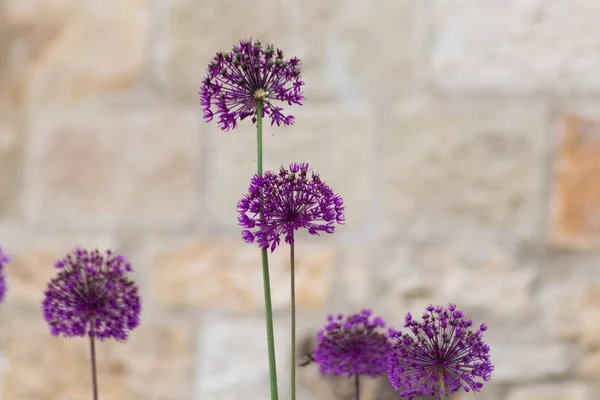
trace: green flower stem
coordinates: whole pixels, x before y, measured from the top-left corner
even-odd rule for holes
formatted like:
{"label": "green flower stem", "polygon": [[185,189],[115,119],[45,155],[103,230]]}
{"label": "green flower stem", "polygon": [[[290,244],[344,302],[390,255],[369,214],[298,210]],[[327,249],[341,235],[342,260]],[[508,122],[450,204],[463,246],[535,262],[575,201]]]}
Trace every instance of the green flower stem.
{"label": "green flower stem", "polygon": [[296,327],[295,284],[295,262],[294,249],[293,232],[291,233],[292,239],[290,246],[290,263],[291,285],[291,400],[296,400]]}
{"label": "green flower stem", "polygon": [[439,374],[440,378],[440,390],[439,399],[441,400],[444,395],[445,398],[446,391],[445,384],[443,378],[443,373],[441,373]]}
{"label": "green flower stem", "polygon": [[95,340],[94,336],[90,336],[90,356],[92,376],[92,381],[93,399],[98,400],[98,393],[97,374],[96,361],[95,344]]}
{"label": "green flower stem", "polygon": [[[262,261],[263,280],[264,292],[265,314],[267,333],[267,338],[270,384],[271,400],[278,400],[278,394],[276,364],[274,340],[273,315],[272,307],[268,258],[267,249],[261,251]],[[257,174],[262,177],[263,171],[262,130],[262,122],[263,100],[257,99],[256,103],[257,105]],[[262,188],[261,193],[262,196]]]}
{"label": "green flower stem", "polygon": [[359,375],[357,374],[356,373],[354,378],[355,390],[355,399],[358,400],[360,399],[360,384]]}

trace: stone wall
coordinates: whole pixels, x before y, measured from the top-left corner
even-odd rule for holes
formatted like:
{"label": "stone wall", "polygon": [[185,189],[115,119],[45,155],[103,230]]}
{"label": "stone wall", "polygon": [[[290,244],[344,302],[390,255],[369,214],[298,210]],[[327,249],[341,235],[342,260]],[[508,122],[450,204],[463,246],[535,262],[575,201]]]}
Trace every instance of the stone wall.
{"label": "stone wall", "polygon": [[[228,134],[203,121],[196,90],[214,53],[249,35],[274,44],[303,61],[306,103],[293,111],[298,121],[292,128],[266,129],[265,148],[267,169],[295,160],[311,162],[347,202],[347,224],[333,236],[297,239],[299,329],[308,342],[328,312],[346,312],[369,306],[393,324],[430,303],[456,302],[478,323],[486,320],[496,372],[481,394],[455,397],[494,400],[597,400],[600,387],[600,91],[600,3],[596,0],[421,0],[325,0],[51,0],[0,0],[0,244],[15,258],[8,268],[9,294],[0,308],[0,397],[4,400],[66,400],[91,398],[86,342],[51,337],[41,315],[39,301],[55,260],[77,245],[113,248],[133,260],[143,297],[143,323],[126,344],[104,343],[99,347],[101,398],[117,400],[166,400],[267,399],[268,386],[259,253],[240,240],[234,204],[244,192],[255,165],[255,135],[250,123]],[[282,246],[271,259],[281,395],[286,399],[288,334],[288,254]],[[342,380],[322,379],[312,367],[301,370],[302,400],[349,399]],[[365,384],[364,399],[393,399],[384,381]]]}

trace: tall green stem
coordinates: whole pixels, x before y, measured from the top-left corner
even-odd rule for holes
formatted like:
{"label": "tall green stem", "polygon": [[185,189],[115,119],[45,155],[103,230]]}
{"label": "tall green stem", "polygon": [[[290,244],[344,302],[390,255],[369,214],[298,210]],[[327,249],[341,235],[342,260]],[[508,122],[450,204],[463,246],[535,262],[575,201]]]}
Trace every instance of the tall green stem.
{"label": "tall green stem", "polygon": [[291,233],[292,239],[290,246],[290,262],[291,284],[291,400],[296,400],[296,317],[295,294],[295,267],[294,244],[293,232]]}
{"label": "tall green stem", "polygon": [[445,384],[443,378],[443,373],[441,373],[439,374],[440,380],[440,389],[439,400],[440,400],[445,396],[446,392]]}
{"label": "tall green stem", "polygon": [[97,376],[96,359],[95,344],[95,340],[94,336],[90,336],[90,356],[92,376],[92,381],[93,399],[98,400],[98,391]]}
{"label": "tall green stem", "polygon": [[359,374],[355,374],[354,380],[355,388],[355,399],[358,400],[360,399],[360,383]]}
{"label": "tall green stem", "polygon": [[[269,367],[270,384],[271,400],[278,400],[278,394],[276,364],[274,340],[273,315],[272,307],[267,249],[261,251],[262,264],[265,310],[265,314],[267,334],[267,340]],[[263,100],[257,99],[257,174],[262,177],[263,171],[262,130],[262,122]],[[262,197],[262,189],[261,194]]]}

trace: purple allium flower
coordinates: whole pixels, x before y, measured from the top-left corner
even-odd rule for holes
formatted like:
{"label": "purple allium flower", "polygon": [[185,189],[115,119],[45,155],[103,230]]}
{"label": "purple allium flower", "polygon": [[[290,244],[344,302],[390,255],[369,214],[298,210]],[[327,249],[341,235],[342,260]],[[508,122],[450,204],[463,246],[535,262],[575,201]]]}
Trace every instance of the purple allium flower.
{"label": "purple allium flower", "polygon": [[5,264],[7,264],[11,260],[9,256],[3,252],[2,248],[0,246],[0,302],[2,302],[5,296],[6,290],[6,283],[4,269]]}
{"label": "purple allium flower", "polygon": [[[263,250],[269,248],[273,251],[280,244],[280,236],[284,234],[286,243],[293,243],[293,231],[302,228],[306,228],[310,234],[319,235],[319,232],[334,233],[334,222],[342,224],[345,219],[343,201],[339,195],[333,193],[332,189],[312,169],[310,179],[308,175],[309,167],[308,163],[291,163],[288,170],[282,166],[278,174],[271,171],[266,172],[263,176],[256,175],[252,178],[249,188],[249,193],[238,202],[237,208],[240,215],[238,221],[241,227],[248,228],[241,233],[243,238],[248,244],[256,241]],[[261,199],[265,200],[261,208]]]}
{"label": "purple allium flower", "polygon": [[388,354],[390,350],[390,343],[386,334],[384,321],[378,317],[373,318],[371,310],[364,310],[359,313],[349,316],[337,315],[336,317],[328,316],[328,324],[317,334],[317,345],[312,356],[314,360],[319,366],[322,374],[332,373],[336,375],[346,375],[350,377],[354,375],[367,375],[374,378],[386,373]]}
{"label": "purple allium flower", "polygon": [[467,392],[471,390],[478,392],[484,385],[475,379],[480,378],[484,381],[489,381],[494,368],[490,361],[489,353],[490,347],[483,342],[482,336],[488,327],[483,323],[475,333],[470,329],[473,324],[471,320],[464,318],[464,313],[456,309],[456,305],[451,304],[446,308],[429,305],[422,317],[424,322],[415,322],[410,313],[406,314],[404,327],[411,331],[412,335],[393,330],[389,333],[393,343],[388,365],[388,377],[393,387],[409,400],[420,395],[437,395],[441,398],[462,388]]}
{"label": "purple allium flower", "polygon": [[45,320],[49,323],[52,334],[56,336],[62,333],[66,337],[89,335],[100,339],[113,338],[119,341],[127,340],[128,331],[138,327],[141,308],[138,290],[133,281],[126,277],[126,272],[132,272],[132,266],[125,258],[108,250],[103,255],[97,250],[91,251],[78,249],[56,263],[54,267],[59,270],[58,276],[49,282],[42,305]]}
{"label": "purple allium flower", "polygon": [[[268,44],[265,49],[258,40],[252,43],[252,39],[241,40],[239,45],[234,46],[231,52],[219,52],[209,64],[207,74],[200,88],[200,97],[204,112],[204,117],[207,121],[211,121],[215,113],[219,118],[218,125],[225,131],[236,128],[239,120],[252,116],[252,121],[256,123],[256,100],[264,100],[263,115],[271,117],[271,125],[278,124],[291,125],[295,119],[292,115],[286,116],[282,113],[283,108],[272,105],[271,100],[285,101],[289,105],[296,104],[301,105],[302,96],[301,87],[304,83],[301,79],[300,71],[301,61],[295,57],[285,61],[283,51]],[[214,105],[215,111],[211,110]]]}

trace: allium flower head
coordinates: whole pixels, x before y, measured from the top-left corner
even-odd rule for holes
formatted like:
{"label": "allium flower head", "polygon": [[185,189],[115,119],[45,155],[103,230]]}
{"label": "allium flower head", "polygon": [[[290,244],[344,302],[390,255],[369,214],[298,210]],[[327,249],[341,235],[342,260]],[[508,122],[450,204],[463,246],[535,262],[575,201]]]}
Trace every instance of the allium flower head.
{"label": "allium flower head", "polygon": [[0,302],[2,302],[5,296],[6,290],[6,282],[4,270],[4,266],[11,260],[9,256],[4,253],[1,247],[0,248]]}
{"label": "allium flower head", "polygon": [[[317,235],[321,232],[334,233],[334,223],[344,223],[344,209],[342,197],[333,193],[332,189],[324,182],[317,173],[309,169],[308,163],[291,163],[288,170],[282,166],[279,173],[268,171],[262,176],[256,175],[252,178],[249,188],[249,193],[240,200],[237,207],[239,215],[238,221],[241,227],[248,228],[242,232],[242,236],[247,243],[257,242],[261,249],[270,248],[272,252],[280,244],[280,235],[285,235],[285,243],[293,243],[293,232],[301,228],[307,229],[310,234]],[[261,198],[264,203],[261,207]]]}
{"label": "allium flower head", "polygon": [[465,318],[463,312],[457,310],[455,304],[450,304],[447,308],[429,305],[422,317],[424,322],[418,322],[413,319],[410,313],[406,314],[404,327],[409,329],[412,335],[398,331],[391,331],[390,336],[394,342],[390,353],[388,367],[388,377],[393,387],[409,400],[421,395],[438,395],[439,399],[463,388],[467,393],[471,390],[478,392],[483,385],[477,378],[488,381],[494,368],[490,361],[489,353],[490,347],[483,342],[482,336],[488,327],[483,323],[475,333],[470,329],[473,324],[471,320]]}
{"label": "allium flower head", "polygon": [[252,39],[241,40],[239,45],[234,46],[231,52],[219,52],[209,64],[207,74],[200,88],[200,97],[204,112],[204,117],[207,121],[211,121],[216,113],[219,119],[218,123],[222,130],[236,129],[239,120],[252,116],[252,121],[256,123],[256,100],[264,101],[263,114],[271,117],[271,123],[289,125],[293,123],[294,117],[290,115],[286,116],[282,113],[283,108],[273,105],[272,100],[287,102],[290,106],[294,104],[301,105],[302,96],[301,87],[304,83],[301,79],[300,69],[301,61],[294,57],[288,60],[284,59],[283,51],[270,45],[263,47],[259,40],[252,43]]}
{"label": "allium flower head", "polygon": [[133,281],[127,278],[126,273],[132,271],[131,264],[123,257],[108,250],[103,254],[96,250],[92,251],[78,249],[59,261],[54,265],[59,271],[57,276],[49,282],[42,305],[45,320],[49,323],[52,334],[56,336],[62,334],[67,337],[88,335],[102,340],[111,337],[119,341],[125,341],[129,331],[138,326],[141,307],[138,290]]}
{"label": "allium flower head", "polygon": [[317,334],[317,344],[312,357],[319,366],[322,374],[332,373],[336,375],[346,375],[350,377],[354,375],[367,375],[374,378],[386,373],[388,354],[390,347],[390,343],[386,334],[384,321],[378,317],[372,317],[371,310],[364,310],[359,313],[348,316],[340,315],[328,317],[328,324]]}

